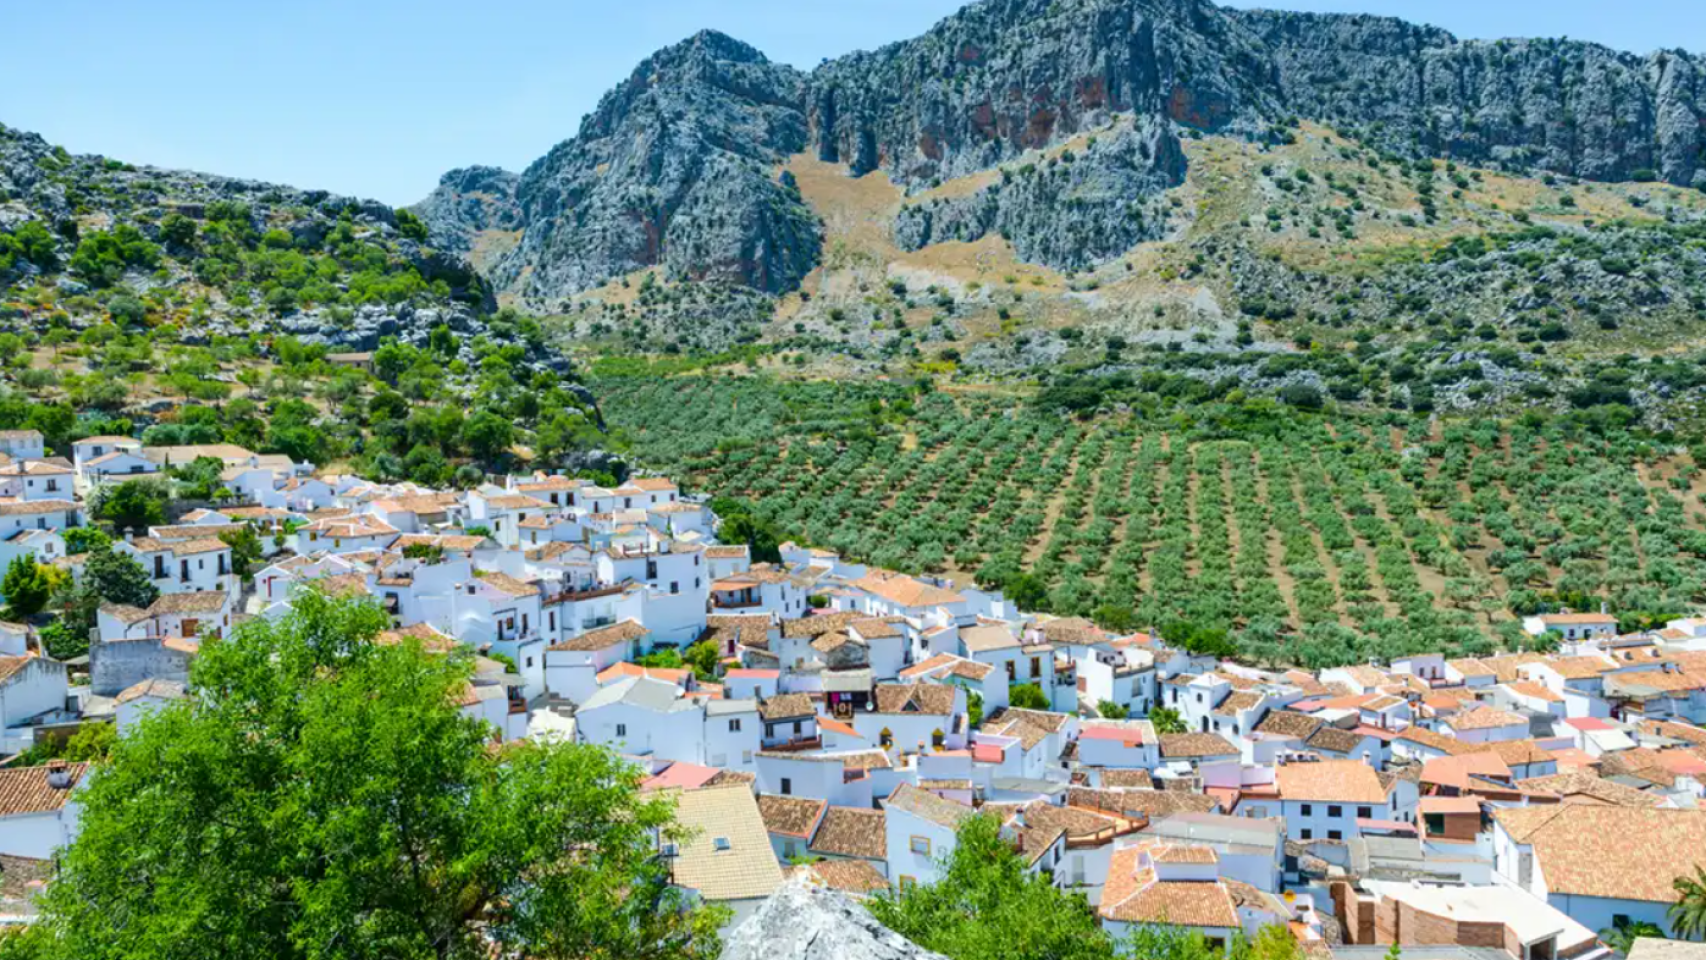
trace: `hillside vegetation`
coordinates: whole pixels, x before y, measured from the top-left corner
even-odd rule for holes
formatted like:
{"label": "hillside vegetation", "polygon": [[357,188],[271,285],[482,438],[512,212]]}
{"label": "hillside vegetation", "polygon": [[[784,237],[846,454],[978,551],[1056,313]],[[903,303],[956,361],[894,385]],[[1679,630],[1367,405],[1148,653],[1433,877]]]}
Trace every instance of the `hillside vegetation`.
{"label": "hillside vegetation", "polygon": [[[139,432],[151,443],[230,442],[323,465],[339,462],[377,479],[473,483],[486,469],[507,468],[532,455],[557,461],[600,445],[596,405],[535,319],[495,308],[482,280],[462,259],[428,247],[425,227],[414,215],[368,201],[208,175],[139,167],[107,158],[73,155],[32,135],[0,129],[0,429],[38,428],[56,453],[80,435]],[[367,356],[339,359],[338,350]]]}

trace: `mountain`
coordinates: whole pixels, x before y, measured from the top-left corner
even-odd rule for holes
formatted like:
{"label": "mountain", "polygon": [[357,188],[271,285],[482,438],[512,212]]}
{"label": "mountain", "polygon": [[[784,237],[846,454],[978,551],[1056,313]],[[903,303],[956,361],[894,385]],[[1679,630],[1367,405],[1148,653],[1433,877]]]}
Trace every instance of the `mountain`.
{"label": "mountain", "polygon": [[[647,268],[661,267],[666,279],[738,285],[772,294],[794,290],[824,259],[822,213],[803,201],[784,163],[801,155],[842,167],[850,178],[880,172],[910,197],[956,182],[962,188],[896,212],[888,229],[902,251],[999,234],[1023,261],[1069,272],[1107,264],[1140,243],[1173,233],[1166,196],[1188,176],[1181,142],[1209,134],[1267,146],[1294,139],[1298,120],[1318,123],[1367,148],[1408,159],[1435,157],[1503,172],[1706,186],[1706,87],[1700,58],[1676,50],[1639,57],[1589,43],[1561,40],[1461,41],[1444,31],[1383,17],[1227,10],[1201,0],[983,0],[946,19],[920,37],[827,62],[809,74],[772,63],[746,44],[710,31],[653,55],[602,101],[575,138],[560,144],[515,179],[515,217],[488,228],[455,174],[417,208],[443,246],[472,250],[480,237],[503,250],[482,266],[500,294],[536,308],[561,309],[577,295]],[[1100,146],[1054,178],[987,177],[999,167],[1094,132]]]}

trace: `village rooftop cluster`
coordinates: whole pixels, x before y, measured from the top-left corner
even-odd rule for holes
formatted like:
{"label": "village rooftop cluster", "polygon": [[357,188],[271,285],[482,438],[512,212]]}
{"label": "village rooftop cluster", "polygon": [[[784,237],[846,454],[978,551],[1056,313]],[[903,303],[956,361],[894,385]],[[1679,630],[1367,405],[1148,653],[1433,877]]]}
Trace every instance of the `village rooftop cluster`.
{"label": "village rooftop cluster", "polygon": [[[1525,620],[1526,632],[1556,641],[1556,652],[1459,659],[1433,655],[1315,672],[1258,670],[1173,648],[1152,634],[1110,635],[1086,620],[1030,616],[998,594],[850,563],[833,553],[784,543],[779,564],[754,562],[747,546],[720,543],[712,510],[664,478],[634,478],[612,488],[565,476],[514,476],[462,492],[373,483],[227,445],[151,448],[124,436],[77,440],[72,461],[45,458],[39,434],[0,433],[0,551],[81,572],[64,539],[95,487],[215,456],[234,501],[197,510],[113,545],[141,563],[161,593],[149,608],[103,604],[86,663],[47,658],[26,625],[0,624],[0,709],[8,755],[83,723],[116,722],[120,732],[156,706],[184,696],[198,647],[249,617],[282,617],[305,589],[373,598],[392,620],[384,641],[414,636],[430,651],[470,650],[477,660],[461,709],[489,723],[494,741],[565,737],[630,756],[651,789],[672,791],[691,842],[663,845],[678,884],[748,917],[796,871],[854,895],[934,881],[964,819],[992,812],[1030,869],[1087,898],[1112,934],[1155,922],[1198,928],[1214,943],[1280,923],[1312,950],[1373,957],[1393,942],[1472,957],[1595,958],[1607,954],[1599,932],[1644,922],[1668,932],[1674,881],[1706,862],[1706,618],[1676,620],[1660,631],[1621,636],[1610,613],[1554,613]],[[74,838],[85,764],[0,768],[0,848],[10,921],[28,920],[31,887],[50,880],[52,852]],[[267,556],[242,579],[222,532],[257,530]]]}

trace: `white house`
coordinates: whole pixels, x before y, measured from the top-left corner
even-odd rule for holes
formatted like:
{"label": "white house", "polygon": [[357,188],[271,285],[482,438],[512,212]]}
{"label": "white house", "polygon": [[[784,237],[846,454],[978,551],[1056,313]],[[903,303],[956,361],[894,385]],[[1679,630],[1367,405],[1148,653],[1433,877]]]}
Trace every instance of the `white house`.
{"label": "white house", "polygon": [[74,494],[74,470],[55,462],[42,460],[14,462],[0,466],[0,497],[30,501],[41,500],[62,500],[71,498]]}
{"label": "white house", "polygon": [[1553,613],[1523,617],[1522,624],[1524,631],[1533,636],[1539,636],[1549,633],[1558,633],[1564,641],[1575,641],[1590,638],[1615,636],[1617,631],[1617,618],[1607,613]]}
{"label": "white house", "polygon": [[1529,736],[1530,726],[1528,719],[1524,716],[1484,705],[1477,705],[1442,720],[1440,726],[1461,741],[1476,743],[1494,742],[1525,739]]}
{"label": "white house", "polygon": [[317,520],[298,528],[296,532],[296,550],[299,555],[318,552],[349,553],[367,551],[383,551],[399,538],[399,531],[375,517],[351,515]]}
{"label": "white house", "polygon": [[4,727],[3,742],[0,747],[9,753],[28,748],[34,741],[34,731],[29,728],[30,721],[65,709],[68,689],[67,668],[63,663],[43,657],[27,655],[0,657],[0,722]]}
{"label": "white house", "polygon": [[188,698],[187,687],[183,682],[161,678],[151,678],[139,682],[124,690],[115,698],[117,727],[121,734],[134,727],[141,719],[169,703]]}
{"label": "white house", "polygon": [[576,711],[576,737],[582,742],[606,746],[618,752],[657,759],[704,763],[704,708],[700,699],[682,696],[679,688],[670,683],[646,677],[628,677],[597,690]]}
{"label": "white house", "polygon": [[596,678],[600,672],[617,663],[633,659],[649,632],[638,620],[627,619],[614,624],[579,634],[549,646],[544,655],[547,689],[551,693],[577,703],[583,703],[599,690]]}
{"label": "white house", "polygon": [[1386,819],[1391,816],[1387,794],[1373,768],[1358,760],[1298,761],[1281,764],[1275,772],[1275,780],[1288,839],[1295,841],[1324,840],[1349,840],[1362,835],[1357,821]]}
{"label": "white house", "polygon": [[161,593],[227,592],[236,595],[240,585],[235,573],[232,547],[214,535],[191,540],[164,542],[152,537],[133,537],[114,543],[113,550],[132,556],[148,574],[152,582]]}
{"label": "white house", "polygon": [[42,434],[35,430],[0,430],[0,452],[15,461],[42,459],[45,455],[45,442]]}
{"label": "white house", "polygon": [[89,764],[53,761],[46,765],[0,769],[0,847],[0,856],[46,860],[77,837],[80,807],[75,794],[83,785],[89,769]]}
{"label": "white house", "polygon": [[881,803],[885,812],[886,856],[891,881],[900,887],[933,883],[940,878],[938,862],[953,851],[957,827],[976,813],[972,807],[949,800],[909,784],[902,784]]}
{"label": "white house", "polygon": [[1154,770],[1160,763],[1159,740],[1149,720],[1124,721],[1092,720],[1082,722],[1077,740],[1079,762],[1085,766],[1124,769]]}
{"label": "white house", "polygon": [[0,536],[24,529],[38,529],[59,531],[78,525],[79,507],[69,498],[72,494],[68,490],[65,495],[67,499],[9,500],[0,501]]}
{"label": "white house", "polygon": [[1647,922],[1668,933],[1671,929],[1668,909],[1677,898],[1672,880],[1691,876],[1706,863],[1706,812],[1575,803],[1495,810],[1493,834],[1494,869],[1501,879],[1538,897],[1591,930],[1602,930],[1622,923]]}
{"label": "white house", "polygon": [[878,684],[875,689],[871,709],[854,712],[852,723],[859,736],[884,747],[909,752],[923,752],[938,744],[950,749],[963,748],[966,742],[966,693],[961,687],[930,684]]}

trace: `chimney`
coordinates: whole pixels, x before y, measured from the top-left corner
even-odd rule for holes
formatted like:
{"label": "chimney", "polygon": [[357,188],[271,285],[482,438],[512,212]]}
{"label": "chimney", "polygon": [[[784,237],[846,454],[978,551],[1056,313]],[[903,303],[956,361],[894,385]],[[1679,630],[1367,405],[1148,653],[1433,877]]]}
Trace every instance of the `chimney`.
{"label": "chimney", "polygon": [[46,776],[46,782],[51,789],[58,790],[70,789],[72,782],[72,774],[66,761],[58,759],[48,761]]}

